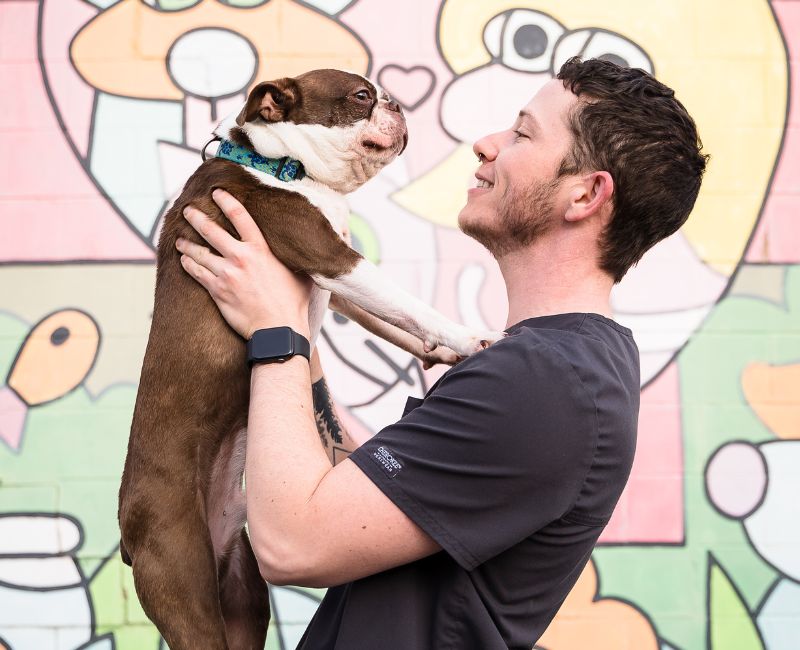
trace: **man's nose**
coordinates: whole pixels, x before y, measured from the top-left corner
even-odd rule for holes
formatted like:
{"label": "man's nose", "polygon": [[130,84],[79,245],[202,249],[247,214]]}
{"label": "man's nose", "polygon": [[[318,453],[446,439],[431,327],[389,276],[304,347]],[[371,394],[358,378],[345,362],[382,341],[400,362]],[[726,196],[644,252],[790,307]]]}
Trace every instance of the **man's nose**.
{"label": "man's nose", "polygon": [[475,142],[473,146],[473,151],[481,162],[493,161],[497,157],[498,149],[492,135],[488,135]]}

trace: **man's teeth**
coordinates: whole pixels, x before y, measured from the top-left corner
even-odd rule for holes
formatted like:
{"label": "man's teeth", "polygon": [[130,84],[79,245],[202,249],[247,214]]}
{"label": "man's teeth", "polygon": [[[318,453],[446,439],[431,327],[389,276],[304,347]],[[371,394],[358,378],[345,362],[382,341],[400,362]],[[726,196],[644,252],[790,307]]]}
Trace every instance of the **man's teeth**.
{"label": "man's teeth", "polygon": [[478,181],[477,188],[488,188],[493,187],[493,184],[492,184],[485,180],[479,179]]}

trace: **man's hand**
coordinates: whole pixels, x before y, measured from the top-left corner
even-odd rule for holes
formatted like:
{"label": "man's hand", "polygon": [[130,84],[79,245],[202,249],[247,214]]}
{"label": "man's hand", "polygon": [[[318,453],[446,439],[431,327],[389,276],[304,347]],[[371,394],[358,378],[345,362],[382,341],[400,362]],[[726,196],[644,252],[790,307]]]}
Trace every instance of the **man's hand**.
{"label": "man's hand", "polygon": [[312,281],[306,276],[292,272],[273,255],[260,230],[244,206],[228,193],[218,189],[211,196],[241,236],[241,241],[237,240],[202,212],[191,205],[184,210],[184,216],[203,239],[222,255],[216,255],[207,247],[179,238],[175,245],[182,254],[181,263],[184,269],[209,292],[224,318],[235,331],[248,340],[257,329],[281,326],[289,326],[302,335],[309,337],[308,310]]}

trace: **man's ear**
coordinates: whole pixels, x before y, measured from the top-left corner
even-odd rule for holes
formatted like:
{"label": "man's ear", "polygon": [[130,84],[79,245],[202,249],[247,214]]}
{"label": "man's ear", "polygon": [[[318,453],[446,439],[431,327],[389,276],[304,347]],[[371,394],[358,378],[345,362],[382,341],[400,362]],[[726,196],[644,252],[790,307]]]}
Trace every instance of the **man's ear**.
{"label": "man's ear", "polygon": [[568,195],[569,205],[564,217],[566,221],[577,222],[598,212],[613,201],[614,187],[613,177],[607,171],[599,171],[574,179]]}
{"label": "man's ear", "polygon": [[277,80],[259,83],[250,93],[245,106],[237,117],[236,121],[239,126],[254,120],[259,116],[268,122],[276,122],[284,120],[292,107],[296,105],[299,99],[299,89],[294,79],[288,78],[283,78]]}

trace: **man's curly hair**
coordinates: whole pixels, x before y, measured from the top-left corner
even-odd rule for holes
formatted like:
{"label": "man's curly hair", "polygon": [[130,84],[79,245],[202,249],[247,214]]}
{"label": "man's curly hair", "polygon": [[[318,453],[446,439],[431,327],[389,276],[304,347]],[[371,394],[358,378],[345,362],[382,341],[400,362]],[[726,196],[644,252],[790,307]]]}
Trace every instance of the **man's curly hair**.
{"label": "man's curly hair", "polygon": [[577,56],[564,63],[557,75],[567,89],[579,97],[579,102],[567,120],[574,138],[573,147],[560,166],[558,176],[592,170],[608,171],[614,182],[613,211],[600,243],[600,266],[618,282],[652,245],[677,231],[687,219],[697,198],[708,157],[704,154],[694,121],[671,89],[643,70],[624,67],[599,59],[583,61]]}

